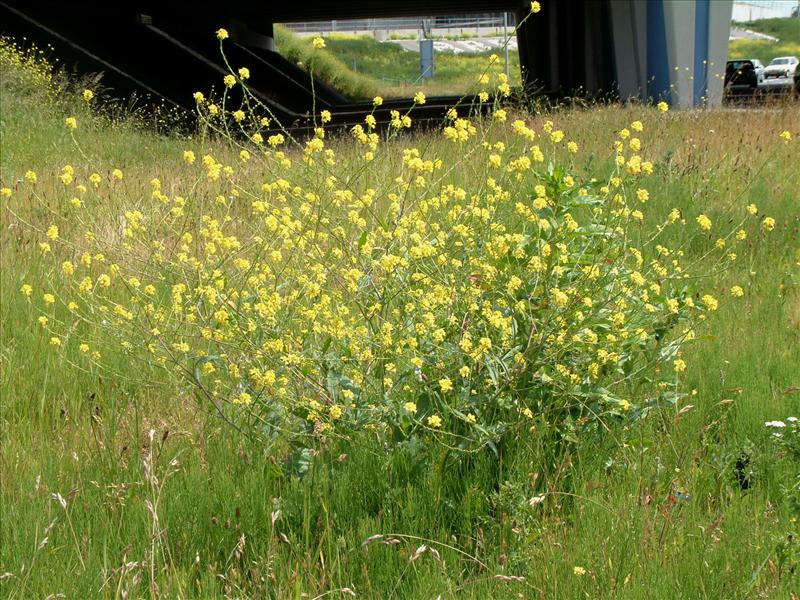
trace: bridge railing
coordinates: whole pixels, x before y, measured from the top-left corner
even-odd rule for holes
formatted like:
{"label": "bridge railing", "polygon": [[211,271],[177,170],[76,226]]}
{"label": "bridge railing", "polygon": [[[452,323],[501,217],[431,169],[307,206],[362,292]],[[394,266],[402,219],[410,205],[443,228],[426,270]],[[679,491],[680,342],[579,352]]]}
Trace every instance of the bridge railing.
{"label": "bridge railing", "polygon": [[385,30],[454,29],[460,28],[467,29],[493,28],[502,29],[506,23],[511,27],[515,26],[513,13],[508,15],[508,21],[505,21],[503,12],[477,15],[430,16],[358,19],[320,21],[294,22],[282,23],[287,27],[298,33],[343,32]]}

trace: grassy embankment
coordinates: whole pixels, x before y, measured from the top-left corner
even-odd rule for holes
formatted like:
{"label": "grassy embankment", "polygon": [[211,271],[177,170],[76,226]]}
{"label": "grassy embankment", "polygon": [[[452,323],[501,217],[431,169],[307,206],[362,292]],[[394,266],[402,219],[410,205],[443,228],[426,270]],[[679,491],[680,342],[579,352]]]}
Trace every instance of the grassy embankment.
{"label": "grassy embankment", "polygon": [[[460,54],[436,52],[434,77],[424,81],[419,80],[420,69],[418,53],[404,50],[400,45],[389,42],[378,42],[368,35],[354,35],[334,34],[326,38],[326,49],[315,55],[317,74],[349,97],[364,99],[378,94],[388,97],[400,97],[411,96],[420,89],[429,95],[457,95],[467,93],[477,93],[481,89],[476,82],[477,78],[485,69],[490,53]],[[292,60],[309,64],[313,50],[310,37],[298,37],[285,28],[276,27],[276,44],[279,51]],[[512,85],[518,84],[520,77],[518,52],[510,52],[510,73]],[[502,57],[502,51],[498,49],[497,54]]]}
{"label": "grassy embankment", "polygon": [[729,58],[756,58],[766,65],[774,58],[780,56],[800,56],[800,19],[795,18],[791,19],[769,19],[745,23],[736,24],[737,26],[773,36],[779,39],[776,43],[766,40],[739,39],[731,41],[729,45]]}
{"label": "grassy embankment", "polygon": [[[275,598],[348,597],[351,589],[363,598],[790,598],[797,587],[799,459],[778,451],[763,422],[800,414],[799,193],[796,145],[784,146],[777,137],[785,129],[799,136],[796,108],[774,109],[750,120],[728,111],[657,113],[635,105],[558,113],[552,117],[581,147],[576,163],[583,172],[606,172],[607,140],[636,118],[645,122],[643,140],[658,166],[646,184],[652,190],[648,211],[668,212],[673,205],[692,215],[701,207],[717,222],[733,219],[750,201],[778,221],[770,237],[753,234],[716,293],[721,297],[734,282],[746,288],[742,300],[725,299],[685,358],[689,366],[681,385],[698,391],[684,403],[605,437],[587,433],[575,450],[555,464],[549,448],[532,448],[504,458],[499,480],[494,465],[447,462],[444,451],[437,468],[417,473],[386,449],[365,444],[341,456],[323,456],[306,477],[286,475],[258,445],[247,442],[194,403],[180,387],[144,389],[124,379],[137,376],[124,362],[117,365],[119,377],[100,377],[61,362],[39,333],[31,304],[18,292],[24,281],[41,291],[58,278],[36,248],[41,237],[2,210],[0,394],[2,401],[0,590],[5,598],[118,598],[122,597]],[[113,123],[91,116],[79,98],[47,96],[38,84],[23,84],[4,65],[0,109],[0,186],[11,187],[15,206],[29,193],[22,177],[28,168],[38,172],[37,194],[62,199],[61,168],[70,163],[83,180],[94,170],[105,178],[92,210],[116,214],[152,193],[148,181],[157,176],[168,185],[194,181],[193,169],[180,159],[184,147],[204,148],[233,163],[235,153],[216,141],[152,135],[128,121]],[[33,204],[20,214],[41,233],[52,215]],[[67,115],[78,115],[80,150],[74,146],[63,122]],[[546,477],[547,501],[528,506],[531,488]],[[373,534],[391,534],[400,544],[361,546]],[[736,478],[737,463],[744,455],[749,485],[745,491]],[[410,562],[409,555],[423,543],[438,551],[441,561],[429,552]],[[413,141],[452,149],[437,138],[419,135]],[[123,181],[108,185],[113,167],[125,171]],[[148,475],[143,461],[152,461],[157,478]],[[685,249],[689,254],[702,252],[697,243]],[[52,211],[66,210],[54,200]]]}

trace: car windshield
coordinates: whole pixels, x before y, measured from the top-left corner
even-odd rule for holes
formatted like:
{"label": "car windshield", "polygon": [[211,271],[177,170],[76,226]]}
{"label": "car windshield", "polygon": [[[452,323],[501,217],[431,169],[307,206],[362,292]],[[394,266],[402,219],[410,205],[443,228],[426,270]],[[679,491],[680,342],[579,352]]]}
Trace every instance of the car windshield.
{"label": "car windshield", "polygon": [[790,63],[790,59],[786,58],[779,58],[777,59],[773,59],[770,64],[771,65],[779,65],[788,64]]}
{"label": "car windshield", "polygon": [[752,63],[749,61],[730,61],[727,66],[729,70],[735,70],[740,69],[744,67],[751,67]]}

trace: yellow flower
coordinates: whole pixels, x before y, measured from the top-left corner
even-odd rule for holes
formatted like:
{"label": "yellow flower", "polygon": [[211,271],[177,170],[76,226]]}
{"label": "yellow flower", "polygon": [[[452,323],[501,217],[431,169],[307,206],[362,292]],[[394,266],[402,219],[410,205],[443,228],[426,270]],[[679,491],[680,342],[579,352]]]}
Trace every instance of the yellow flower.
{"label": "yellow flower", "polygon": [[575,154],[578,150],[578,145],[574,141],[570,141],[567,145],[567,150],[571,153]]}
{"label": "yellow flower", "polygon": [[233,113],[233,117],[236,122],[241,122],[245,119],[245,115],[244,111],[240,110],[238,110]]}
{"label": "yellow flower", "polygon": [[86,89],[83,92],[83,98],[86,102],[90,102],[94,97],[94,94],[92,90]]}
{"label": "yellow flower", "polygon": [[248,68],[246,67],[240,67],[238,71],[239,76],[241,80],[246,80],[250,78],[250,72]]}
{"label": "yellow flower", "polygon": [[31,170],[27,170],[24,176],[25,180],[29,182],[30,183],[36,183],[37,179],[37,174],[33,171]]}
{"label": "yellow flower", "polygon": [[574,575],[578,576],[582,576],[586,574],[586,569],[580,566],[574,566],[573,571]]}
{"label": "yellow flower", "polygon": [[77,128],[77,121],[75,117],[68,117],[65,119],[65,123],[68,128],[73,130]]}
{"label": "yellow flower", "polygon": [[790,143],[789,142],[792,138],[791,133],[787,130],[783,131],[779,136],[784,142],[786,144]]}
{"label": "yellow flower", "polygon": [[680,359],[675,359],[673,362],[674,369],[677,374],[686,370],[686,364],[684,360]]}
{"label": "yellow flower", "polygon": [[320,114],[320,118],[322,123],[324,124],[330,122],[332,118],[331,112],[327,110],[323,110]]}
{"label": "yellow flower", "polygon": [[537,1],[535,0],[531,2],[531,12],[535,14],[541,11],[541,4]]}
{"label": "yellow flower", "polygon": [[54,336],[50,338],[50,345],[56,347],[57,347],[61,346],[61,342],[60,338]]}
{"label": "yellow flower", "polygon": [[86,354],[84,353],[88,353],[90,348],[88,344],[84,343],[81,343],[79,347],[80,352]]}
{"label": "yellow flower", "polygon": [[442,423],[442,422],[441,418],[437,415],[430,415],[427,419],[427,425],[433,428],[437,428],[441,427]]}
{"label": "yellow flower", "polygon": [[642,122],[637,120],[631,123],[631,128],[635,131],[639,132],[643,131],[643,126]]}
{"label": "yellow flower", "polygon": [[417,411],[417,407],[415,403],[410,401],[404,404],[404,409],[408,412],[413,414]]}
{"label": "yellow flower", "polygon": [[33,289],[31,285],[27,284],[23,284],[20,289],[20,292],[27,297],[29,297],[32,295]]}
{"label": "yellow flower", "polygon": [[731,287],[730,292],[733,297],[741,297],[744,295],[744,291],[742,287],[736,285]]}
{"label": "yellow flower", "polygon": [[216,31],[216,35],[217,39],[221,41],[227,39],[229,36],[227,29],[221,28]]}
{"label": "yellow flower", "polygon": [[64,261],[62,264],[62,272],[66,275],[71,277],[74,273],[74,266],[72,262],[70,261]]}
{"label": "yellow flower", "polygon": [[187,150],[183,152],[183,157],[185,161],[189,164],[193,164],[194,163],[196,158],[194,152],[190,150]]}
{"label": "yellow flower", "polygon": [[657,104],[657,106],[658,110],[662,112],[666,112],[669,110],[669,106],[666,102],[662,101]]}
{"label": "yellow flower", "polygon": [[237,396],[232,399],[233,404],[246,406],[252,404],[252,399],[251,395],[246,392],[242,392]]}
{"label": "yellow flower", "polygon": [[453,384],[449,378],[443,378],[438,381],[441,390],[443,393],[447,393],[453,389]]}
{"label": "yellow flower", "polygon": [[713,311],[717,310],[718,306],[718,301],[712,296],[707,294],[702,297],[703,304],[710,310]]}
{"label": "yellow flower", "polygon": [[325,40],[321,37],[316,37],[312,39],[312,44],[315,49],[320,49],[325,48]]}
{"label": "yellow flower", "polygon": [[0,196],[7,198],[11,196],[12,192],[11,188],[6,187],[2,187],[1,189],[0,187]]}
{"label": "yellow flower", "polygon": [[740,241],[742,241],[746,239],[747,235],[746,231],[742,229],[740,229],[736,234],[736,239]]}
{"label": "yellow flower", "polygon": [[377,106],[381,106],[383,103],[383,99],[381,96],[377,96],[373,98],[373,105],[377,107]]}
{"label": "yellow flower", "polygon": [[771,231],[774,229],[776,222],[774,218],[768,216],[766,217],[765,217],[762,223],[762,226],[765,231]]}
{"label": "yellow flower", "polygon": [[704,214],[700,214],[696,219],[697,222],[701,229],[707,231],[711,229],[712,225],[711,220]]}
{"label": "yellow flower", "polygon": [[470,374],[470,368],[467,366],[462,366],[459,370],[459,374],[464,378],[468,377]]}
{"label": "yellow flower", "polygon": [[413,101],[417,104],[425,104],[426,100],[425,94],[423,92],[419,91],[414,95]]}
{"label": "yellow flower", "polygon": [[43,327],[47,325],[48,323],[48,319],[46,316],[42,315],[43,316],[38,317],[38,323]]}
{"label": "yellow flower", "polygon": [[193,99],[199,104],[203,103],[205,98],[204,97],[203,93],[199,91],[195,91],[193,95]]}
{"label": "yellow flower", "polygon": [[758,210],[756,204],[752,203],[747,206],[747,210],[749,214],[753,215],[757,214]]}
{"label": "yellow flower", "polygon": [[226,86],[226,87],[231,88],[236,84],[236,80],[234,76],[230,74],[227,74],[223,79],[223,81]]}
{"label": "yellow flower", "polygon": [[47,293],[43,295],[43,301],[45,305],[45,306],[49,306],[55,302],[55,298],[52,294],[48,293]]}
{"label": "yellow flower", "polygon": [[53,224],[48,229],[46,233],[47,237],[52,241],[56,240],[58,238],[59,234],[59,230],[57,226]]}

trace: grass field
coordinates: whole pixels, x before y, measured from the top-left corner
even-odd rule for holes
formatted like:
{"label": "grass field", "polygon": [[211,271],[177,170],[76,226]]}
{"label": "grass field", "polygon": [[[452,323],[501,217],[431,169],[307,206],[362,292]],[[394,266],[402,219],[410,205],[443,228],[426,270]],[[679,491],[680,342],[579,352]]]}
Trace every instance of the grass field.
{"label": "grass field", "polygon": [[[301,469],[287,468],[262,445],[235,432],[177,381],[143,386],[137,366],[120,357],[110,374],[67,364],[40,333],[36,307],[19,290],[27,283],[39,292],[58,285],[60,274],[37,248],[51,220],[70,211],[60,175],[71,164],[80,182],[96,171],[104,179],[87,220],[138,207],[152,192],[150,181],[157,176],[170,194],[193,183],[195,170],[182,159],[187,147],[234,164],[239,150],[212,136],[155,135],[133,119],[111,120],[93,113],[76,92],[51,93],[46,83],[20,74],[17,66],[4,62],[0,90],[0,186],[11,191],[3,197],[0,270],[0,426],[0,590],[3,598],[521,598],[795,598],[800,584],[800,453],[793,437],[775,438],[764,422],[800,415],[800,186],[796,140],[784,145],[780,132],[800,137],[796,105],[749,112],[718,110],[659,113],[649,106],[601,106],[532,117],[528,123],[539,132],[549,117],[578,144],[575,172],[601,176],[613,166],[609,140],[635,119],[644,122],[643,142],[656,167],[644,181],[651,191],[647,214],[677,207],[691,220],[701,211],[718,223],[737,220],[751,202],[777,222],[769,236],[755,229],[711,291],[722,299],[684,355],[688,368],[679,381],[688,398],[634,422],[614,421],[608,430],[577,430],[578,443],[547,445],[534,435],[500,453],[455,458],[443,444],[393,448],[372,434],[321,446]],[[434,132],[387,144],[390,149],[416,144],[448,156],[461,152]],[[710,237],[686,241],[687,257],[704,261]],[[334,141],[343,164],[357,151],[345,139]],[[744,298],[723,297],[734,283],[744,288]],[[63,119],[77,116],[76,145]],[[652,235],[657,222],[644,220],[641,237]],[[39,174],[35,188],[24,180],[28,169]],[[123,170],[125,179],[107,185],[115,168]],[[466,168],[454,175],[465,181],[476,176]],[[686,242],[678,231],[665,244]],[[258,181],[261,174],[244,169],[245,176]]]}

